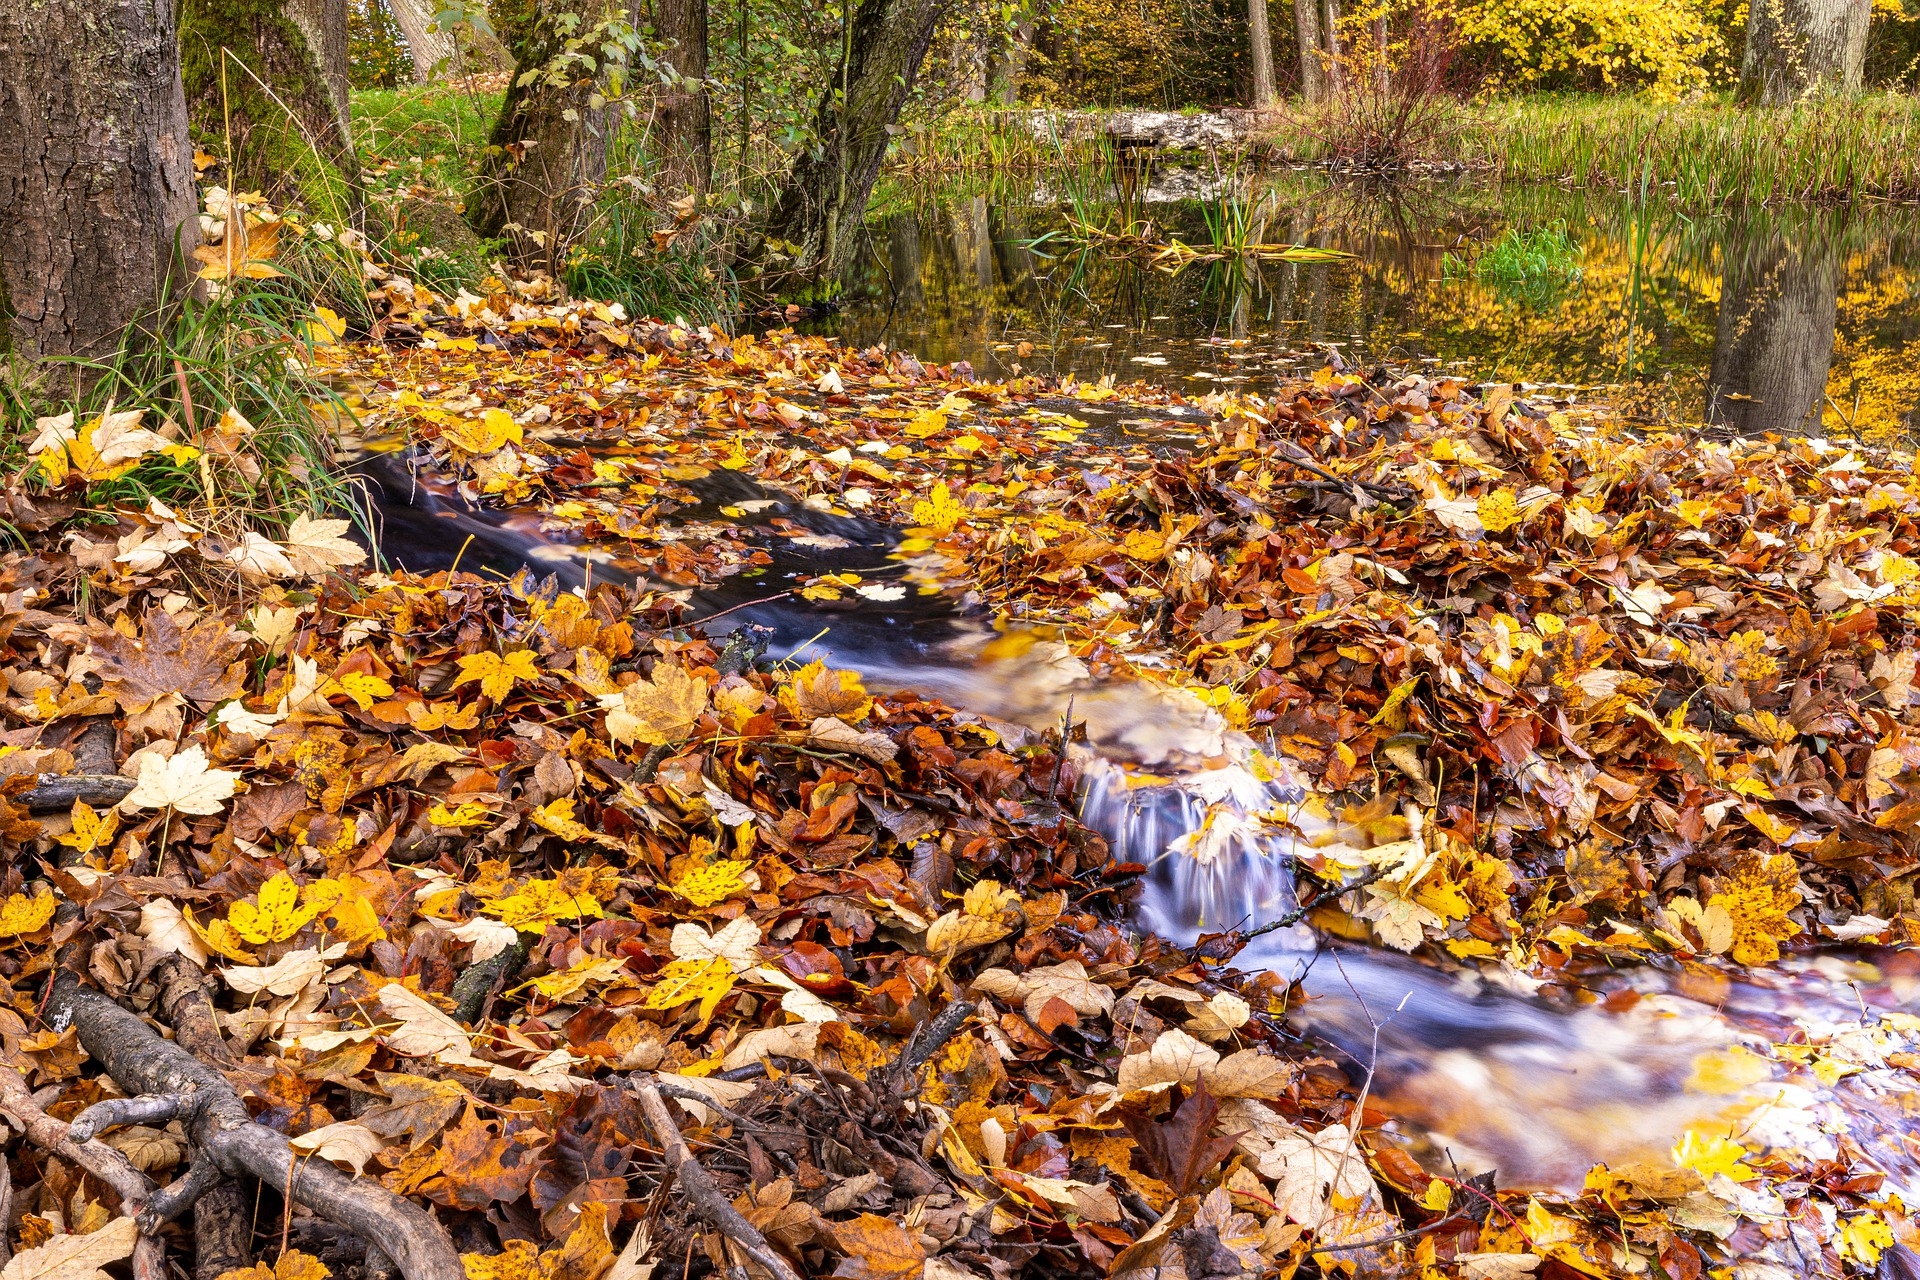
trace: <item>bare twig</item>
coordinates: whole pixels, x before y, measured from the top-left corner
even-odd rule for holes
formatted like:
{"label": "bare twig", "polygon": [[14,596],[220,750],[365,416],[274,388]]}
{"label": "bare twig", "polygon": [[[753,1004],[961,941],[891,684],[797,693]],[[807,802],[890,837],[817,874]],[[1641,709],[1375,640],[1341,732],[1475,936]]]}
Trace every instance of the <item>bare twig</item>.
{"label": "bare twig", "polygon": [[801,1280],[794,1268],[734,1206],[717,1188],[708,1172],[693,1156],[678,1126],[670,1114],[658,1086],[650,1083],[638,1085],[635,1090],[652,1131],[659,1143],[670,1172],[678,1180],[696,1214],[740,1249],[746,1257],[772,1274],[776,1280]]}

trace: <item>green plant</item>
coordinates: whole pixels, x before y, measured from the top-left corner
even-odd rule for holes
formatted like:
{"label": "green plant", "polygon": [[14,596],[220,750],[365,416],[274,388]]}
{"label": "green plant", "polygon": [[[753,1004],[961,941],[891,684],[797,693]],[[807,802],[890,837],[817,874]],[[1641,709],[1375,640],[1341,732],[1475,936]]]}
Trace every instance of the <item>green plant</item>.
{"label": "green plant", "polygon": [[1581,279],[1582,251],[1561,222],[1529,229],[1509,227],[1476,254],[1460,255],[1449,251],[1442,260],[1442,279],[1450,280],[1470,279],[1491,285],[1535,307],[1545,305]]}

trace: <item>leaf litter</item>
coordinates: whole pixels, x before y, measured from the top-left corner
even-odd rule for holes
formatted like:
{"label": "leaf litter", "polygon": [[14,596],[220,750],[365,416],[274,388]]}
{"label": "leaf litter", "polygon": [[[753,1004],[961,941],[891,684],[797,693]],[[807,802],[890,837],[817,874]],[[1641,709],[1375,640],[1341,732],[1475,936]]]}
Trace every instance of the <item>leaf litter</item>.
{"label": "leaf litter", "polygon": [[[569,590],[536,572],[375,567],[338,517],[305,517],[279,537],[222,538],[155,500],[6,558],[6,710],[0,1042],[57,1119],[119,1092],[68,1029],[42,1023],[39,985],[59,966],[136,1009],[158,1010],[157,968],[174,956],[211,972],[228,1081],[299,1151],[430,1207],[459,1243],[469,1280],[617,1280],[739,1268],[848,1276],[1635,1275],[1865,1273],[1913,1236],[1902,1169],[1831,1119],[1838,1092],[1896,1118],[1911,1108],[1920,1020],[1893,1007],[1916,993],[1914,643],[1920,600],[1912,458],[1814,441],[1630,434],[1600,414],[1422,378],[1372,379],[1335,367],[1267,396],[1205,397],[1029,378],[993,385],[901,353],[654,325],[507,286],[450,300],[388,278],[378,343],[320,342],[311,365],[349,391],[374,458],[398,446],[431,486],[584,572]],[[1784,956],[1776,987],[1819,972],[1862,991],[1858,1017],[1782,1016],[1692,1063],[1691,1091],[1729,1100],[1654,1162],[1591,1169],[1581,1186],[1528,1191],[1407,1154],[1359,1068],[1302,1037],[1286,976],[1231,962],[1256,920],[1209,920],[1189,939],[1142,937],[1125,919],[1141,873],[1065,807],[1089,761],[1058,734],[866,680],[828,661],[772,663],[692,616],[696,590],[744,583],[826,625],[956,591],[996,623],[985,657],[1176,689],[1217,716],[1252,772],[1309,783],[1300,804],[1234,819],[1290,843],[1319,930],[1479,972],[1568,1008],[1636,1003],[1622,969],[1663,974],[1664,994],[1709,1004]],[[133,1208],[67,1153],[24,1150],[15,1163],[20,1274],[90,1275],[132,1248],[80,1246]],[[42,423],[39,472],[9,504],[31,511],[140,465],[178,465],[131,422]],[[336,1228],[267,1194],[260,1274],[304,1280],[366,1264]],[[662,1099],[731,1219],[672,1186],[648,1100]],[[165,1183],[189,1158],[178,1122],[137,1138],[142,1168]],[[124,785],[52,808],[54,782],[105,776]],[[863,559],[856,516],[903,532]]]}

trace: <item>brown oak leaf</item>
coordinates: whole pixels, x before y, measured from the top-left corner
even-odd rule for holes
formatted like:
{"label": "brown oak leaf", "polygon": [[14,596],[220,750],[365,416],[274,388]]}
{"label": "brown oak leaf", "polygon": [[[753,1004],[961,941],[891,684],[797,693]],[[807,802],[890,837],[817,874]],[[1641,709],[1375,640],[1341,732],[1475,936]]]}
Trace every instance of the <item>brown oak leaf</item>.
{"label": "brown oak leaf", "polygon": [[139,640],[108,627],[94,627],[91,650],[106,691],[128,712],[140,712],[174,692],[205,708],[240,693],[246,665],[237,659],[243,644],[231,638],[229,626],[214,617],[201,618],[185,631],[161,608],[147,612]]}

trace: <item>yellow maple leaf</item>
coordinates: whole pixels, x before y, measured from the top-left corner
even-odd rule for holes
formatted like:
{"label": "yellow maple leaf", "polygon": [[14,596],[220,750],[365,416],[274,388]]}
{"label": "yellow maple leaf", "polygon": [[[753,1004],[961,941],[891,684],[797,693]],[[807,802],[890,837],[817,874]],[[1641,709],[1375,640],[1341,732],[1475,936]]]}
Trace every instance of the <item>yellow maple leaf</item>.
{"label": "yellow maple leaf", "polygon": [[575,801],[571,798],[563,797],[529,811],[528,817],[536,825],[565,839],[576,842],[590,841],[593,837],[593,832],[574,817]]}
{"label": "yellow maple leaf", "polygon": [[264,944],[290,939],[318,915],[318,909],[310,905],[300,905],[300,889],[285,871],[277,873],[262,885],[253,903],[242,901],[234,903],[229,909],[227,921],[238,935],[249,943]]}
{"label": "yellow maple leaf", "polygon": [[638,984],[627,968],[624,956],[604,957],[586,956],[567,969],[550,973],[534,980],[529,985],[551,1001],[562,1002],[591,986],[607,985],[632,986]]}
{"label": "yellow maple leaf", "polygon": [[513,420],[512,415],[501,409],[493,408],[484,411],[479,419],[463,419],[442,428],[441,437],[466,453],[480,455],[494,453],[509,443],[524,443],[524,429]]}
{"label": "yellow maple leaf", "polygon": [[216,918],[203,927],[195,918],[191,906],[181,908],[183,917],[194,934],[209,951],[245,965],[258,965],[258,960],[246,949],[245,941],[227,920]]}
{"label": "yellow maple leaf", "polygon": [[342,879],[324,878],[310,883],[302,892],[303,903],[315,908],[328,931],[340,935],[355,947],[383,940],[388,936],[375,905],[365,894],[360,884],[352,878]]}
{"label": "yellow maple leaf", "polygon": [[82,801],[76,801],[71,811],[72,829],[68,834],[58,837],[59,842],[83,854],[110,846],[118,830],[119,818],[118,810],[111,808],[99,814]]}
{"label": "yellow maple leaf", "polygon": [[322,696],[330,696],[343,693],[350,697],[361,710],[369,710],[377,699],[389,697],[395,692],[394,687],[386,680],[370,674],[354,672],[334,680],[329,680],[321,689]]}
{"label": "yellow maple leaf", "polygon": [[1710,1178],[1716,1174],[1724,1174],[1737,1182],[1756,1177],[1756,1171],[1742,1161],[1748,1149],[1722,1135],[1703,1131],[1697,1128],[1689,1128],[1673,1151],[1672,1156],[1677,1166],[1694,1170],[1704,1178]]}
{"label": "yellow maple leaf", "polygon": [[0,906],[0,936],[21,936],[37,932],[51,920],[56,906],[56,898],[50,893],[41,893],[31,897],[20,894],[10,894]]}
{"label": "yellow maple leaf", "polygon": [[709,1018],[720,1001],[732,990],[735,980],[733,968],[726,958],[676,960],[659,971],[657,984],[648,995],[643,1007],[656,1010],[671,1009],[695,1000],[701,1001],[699,1016],[703,1021]]}
{"label": "yellow maple leaf", "polygon": [[693,676],[680,666],[662,662],[655,664],[650,680],[635,681],[614,693],[600,695],[600,703],[608,712],[606,723],[610,737],[625,744],[665,745],[687,738],[706,709],[708,690],[707,680]]}
{"label": "yellow maple leaf", "polygon": [[1676,509],[1676,514],[1682,522],[1695,529],[1701,529],[1706,521],[1714,516],[1719,506],[1717,499],[1688,499],[1679,503]]}
{"label": "yellow maple leaf", "polygon": [[459,658],[460,674],[450,687],[457,688],[469,682],[478,681],[483,695],[497,701],[507,696],[517,681],[534,681],[540,674],[536,656],[531,650],[518,650],[503,656],[490,651]]}
{"label": "yellow maple leaf", "polygon": [[506,1240],[503,1252],[496,1255],[470,1253],[461,1255],[466,1280],[531,1280],[535,1273],[538,1257],[538,1248],[533,1242],[523,1239]]}
{"label": "yellow maple leaf", "polygon": [[220,281],[232,278],[263,279],[278,277],[285,274],[267,263],[277,252],[282,222],[257,222],[249,218],[227,218],[226,233],[220,245],[201,245],[193,251],[193,258],[205,264],[198,274],[203,279]]}
{"label": "yellow maple leaf", "polygon": [[1521,521],[1523,514],[1518,507],[1513,490],[1503,487],[1483,495],[1477,500],[1476,509],[1482,526],[1490,533],[1502,532]]}
{"label": "yellow maple leaf", "polygon": [[1835,1237],[1836,1248],[1842,1257],[1849,1258],[1868,1267],[1876,1267],[1883,1252],[1894,1246],[1895,1240],[1892,1230],[1884,1218],[1876,1213],[1869,1212],[1846,1220],[1840,1225]]}
{"label": "yellow maple leaf", "polygon": [[337,313],[323,306],[315,306],[312,318],[305,322],[305,334],[310,344],[317,347],[335,345],[346,333],[346,323]]}
{"label": "yellow maple leaf", "polygon": [[1743,966],[1770,963],[1779,958],[1779,942],[1800,932],[1800,926],[1787,917],[1789,912],[1801,905],[1802,897],[1796,863],[1789,854],[1750,855],[1739,860],[1719,891],[1710,896],[1708,906],[1720,906],[1732,921],[1733,939],[1729,955]]}
{"label": "yellow maple leaf", "polygon": [[690,870],[672,887],[672,891],[697,907],[707,907],[748,889],[745,876],[751,865],[746,861],[727,860],[712,863]]}
{"label": "yellow maple leaf", "polygon": [[850,670],[828,670],[822,661],[815,660],[795,673],[790,683],[779,688],[777,698],[795,718],[809,723],[821,717],[833,717],[855,724],[871,712],[872,702],[858,673]]}
{"label": "yellow maple leaf", "polygon": [[911,515],[915,526],[929,530],[936,536],[944,537],[952,533],[964,516],[964,510],[953,498],[947,485],[943,482],[936,485],[928,499],[915,501]]}
{"label": "yellow maple leaf", "polygon": [[486,909],[506,924],[525,932],[540,934],[553,924],[603,918],[603,908],[593,893],[575,887],[560,879],[534,879],[513,894],[499,898]]}
{"label": "yellow maple leaf", "polygon": [[473,827],[487,824],[493,817],[492,811],[484,804],[477,801],[468,801],[459,805],[457,809],[449,810],[444,804],[436,803],[428,812],[429,821],[436,826],[455,828]]}

